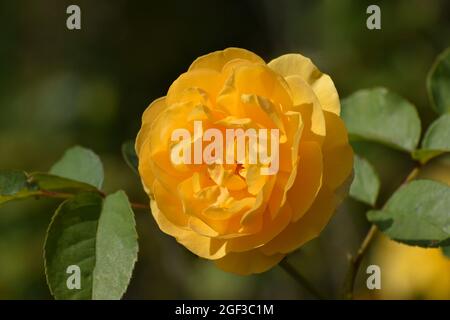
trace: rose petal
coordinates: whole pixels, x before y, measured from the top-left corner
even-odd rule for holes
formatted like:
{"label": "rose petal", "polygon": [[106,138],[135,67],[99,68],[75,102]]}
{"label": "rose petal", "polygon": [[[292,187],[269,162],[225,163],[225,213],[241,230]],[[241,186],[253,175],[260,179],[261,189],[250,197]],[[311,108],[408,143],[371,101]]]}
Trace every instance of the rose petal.
{"label": "rose petal", "polygon": [[240,59],[249,61],[255,63],[259,63],[264,64],[264,60],[257,55],[250,51],[244,49],[231,47],[224,50],[218,51],[213,52],[205,55],[198,58],[193,62],[189,68],[189,70],[204,69],[212,69],[220,72],[226,63],[232,60],[236,59]]}
{"label": "rose petal", "polygon": [[298,164],[297,175],[293,185],[288,191],[287,196],[293,208],[293,221],[300,219],[311,206],[315,199],[322,185],[322,176],[323,172],[322,153],[320,147],[317,143],[311,142],[305,142],[300,144],[299,153],[299,160]]}
{"label": "rose petal", "polygon": [[280,212],[272,219],[271,215],[269,211],[264,212],[263,221],[263,226],[261,231],[255,234],[234,239],[229,240],[226,246],[227,252],[241,252],[256,248],[261,246],[271,240],[279,234],[288,225],[291,220],[292,216],[292,208],[287,202],[280,210]]}
{"label": "rose petal", "polygon": [[171,105],[183,101],[181,98],[185,98],[186,92],[192,92],[192,88],[199,88],[208,95],[209,99],[214,100],[223,86],[224,80],[222,75],[217,71],[206,69],[198,69],[184,73],[178,77],[178,79],[173,82],[168,91],[166,98],[167,105]]}
{"label": "rose petal", "polygon": [[307,242],[318,236],[328,222],[335,210],[338,202],[333,192],[326,187],[322,187],[313,205],[297,222],[289,224],[280,234],[260,248],[261,251],[268,255],[278,253],[288,253],[296,249]]}
{"label": "rose petal", "polygon": [[151,201],[151,210],[155,220],[162,231],[176,238],[177,241],[195,254],[206,259],[218,259],[226,255],[225,240],[214,239],[200,235],[190,230],[180,228],[171,223],[159,209],[155,201]]}
{"label": "rose petal", "polygon": [[311,115],[306,118],[310,126],[307,127],[315,134],[321,136],[325,136],[326,132],[326,128],[325,121],[321,105],[316,95],[310,86],[300,76],[296,75],[292,75],[285,78],[288,84],[291,89],[293,100],[294,105],[293,110],[300,112],[302,111],[301,106],[307,104],[312,104],[312,110]]}
{"label": "rose petal", "polygon": [[286,54],[275,59],[268,63],[268,66],[278,73],[285,77],[295,75],[299,76],[309,84],[315,93],[323,109],[324,110],[332,112],[338,115],[340,114],[340,104],[339,97],[333,82],[329,76],[321,72],[312,62],[309,58],[307,58],[300,54]]}
{"label": "rose petal", "polygon": [[225,271],[235,273],[241,275],[249,275],[249,274],[265,272],[280,262],[286,255],[280,254],[276,254],[268,256],[256,249],[248,251],[237,253],[229,253],[222,258],[214,261],[215,264],[221,269]]}
{"label": "rose petal", "polygon": [[147,107],[142,116],[142,126],[137,136],[135,146],[135,150],[138,156],[140,153],[140,151],[143,144],[148,135],[151,125],[155,119],[163,109],[167,106],[165,101],[165,97],[162,97],[155,100]]}
{"label": "rose petal", "polygon": [[344,123],[340,117],[330,112],[324,112],[327,128],[327,135],[325,138],[323,146],[324,170],[324,174],[323,183],[330,187],[333,190],[342,184],[351,173],[353,168],[353,152],[351,147],[348,142],[348,135]]}

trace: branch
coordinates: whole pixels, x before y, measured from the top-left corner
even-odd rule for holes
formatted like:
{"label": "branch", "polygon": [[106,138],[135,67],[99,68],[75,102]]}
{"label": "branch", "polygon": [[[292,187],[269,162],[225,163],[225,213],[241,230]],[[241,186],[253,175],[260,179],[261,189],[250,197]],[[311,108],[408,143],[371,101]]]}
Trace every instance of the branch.
{"label": "branch", "polygon": [[[75,196],[75,194],[69,193],[57,192],[45,190],[41,190],[35,195],[50,198],[65,199],[69,199]],[[150,210],[150,206],[146,204],[130,202],[131,207],[135,209],[141,209]],[[106,194],[100,191],[99,190],[99,194],[104,198],[106,197]]]}
{"label": "branch", "polygon": [[357,273],[361,264],[362,260],[376,235],[378,228],[374,225],[372,225],[362,243],[355,256],[349,258],[350,264],[345,281],[344,286],[344,299],[353,299],[353,289],[355,282]]}
{"label": "branch", "polygon": [[[378,230],[376,226],[372,225],[369,230],[359,248],[355,256],[349,258],[350,264],[345,280],[343,290],[343,294],[345,299],[353,299],[353,290],[357,274],[362,261],[368,249],[372,243]],[[409,182],[415,178],[419,172],[420,168],[416,166],[408,175],[402,183],[399,188],[405,184]],[[385,202],[383,209],[386,204]]]}
{"label": "branch", "polygon": [[315,287],[288,262],[286,258],[279,263],[279,264],[284,270],[312,295],[316,298],[321,300],[325,300],[326,299]]}

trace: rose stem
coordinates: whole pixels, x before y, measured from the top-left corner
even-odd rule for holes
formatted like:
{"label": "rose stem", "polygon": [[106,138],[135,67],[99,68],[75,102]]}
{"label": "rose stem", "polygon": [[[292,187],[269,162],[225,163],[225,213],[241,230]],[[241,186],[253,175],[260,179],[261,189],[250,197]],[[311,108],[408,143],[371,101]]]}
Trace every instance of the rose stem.
{"label": "rose stem", "polygon": [[[353,299],[353,290],[357,274],[362,261],[369,248],[374,240],[378,230],[376,226],[372,225],[369,230],[361,244],[355,256],[349,258],[350,264],[344,284],[343,290],[345,299]],[[419,166],[413,169],[399,187],[399,188],[414,179],[417,175],[421,167]],[[385,207],[386,203],[382,206]]]}
{"label": "rose stem", "polygon": [[[36,195],[37,196],[41,196],[49,198],[67,199],[71,198],[75,196],[75,194],[58,192],[44,190],[40,190]],[[146,209],[150,210],[150,206],[145,204],[137,203],[130,203],[132,208],[137,209]],[[100,191],[97,192],[104,198],[105,197],[107,195]]]}
{"label": "rose stem", "polygon": [[321,300],[325,300],[326,299],[309,281],[302,275],[288,262],[286,258],[284,258],[279,264],[284,270],[312,295]]}

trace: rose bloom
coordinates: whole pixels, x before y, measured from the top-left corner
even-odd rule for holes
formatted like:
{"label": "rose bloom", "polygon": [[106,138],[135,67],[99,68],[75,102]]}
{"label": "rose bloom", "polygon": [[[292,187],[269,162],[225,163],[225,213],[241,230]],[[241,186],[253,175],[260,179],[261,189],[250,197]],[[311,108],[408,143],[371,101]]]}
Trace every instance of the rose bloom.
{"label": "rose bloom", "polygon": [[[153,216],[162,231],[170,235],[196,255],[213,261],[221,269],[243,275],[263,272],[274,266],[289,253],[319,235],[327,223],[346,192],[352,171],[353,153],[348,141],[348,135],[340,115],[340,104],[338,94],[331,78],[318,70],[311,60],[299,54],[286,54],[266,64],[258,55],[244,49],[229,48],[199,57],[170,87],[166,96],[153,101],[143,114],[141,128],[136,140],[136,151],[139,158],[139,171],[145,191],[149,194]],[[172,164],[170,151],[178,143],[171,140],[173,130],[184,128],[193,134],[193,121],[202,121],[204,128],[216,128],[224,132],[229,128],[279,129],[279,171],[272,175],[261,175],[262,163],[208,164]]]}

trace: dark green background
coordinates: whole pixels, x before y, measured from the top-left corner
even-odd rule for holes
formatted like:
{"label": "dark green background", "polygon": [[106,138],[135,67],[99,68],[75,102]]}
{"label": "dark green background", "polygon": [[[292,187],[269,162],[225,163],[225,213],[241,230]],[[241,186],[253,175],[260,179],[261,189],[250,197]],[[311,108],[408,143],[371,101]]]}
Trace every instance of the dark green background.
{"label": "dark green background", "polygon": [[[147,201],[138,179],[121,160],[120,147],[122,141],[135,137],[139,128],[141,114],[152,100],[165,94],[169,85],[199,55],[232,46],[250,49],[267,60],[289,52],[299,52],[312,58],[319,67],[333,78],[341,98],[364,87],[385,86],[402,95],[417,106],[426,126],[435,115],[429,108],[425,88],[425,77],[436,55],[450,44],[450,2],[445,0],[356,1],[129,1],[123,0],[69,1],[1,1],[0,9],[0,167],[6,169],[47,170],[66,148],[78,144],[94,149],[104,160],[106,173],[105,190],[111,192],[123,187],[135,202]],[[126,298],[306,298],[310,297],[278,267],[262,275],[239,277],[219,271],[210,263],[195,257],[169,237],[160,232],[149,213],[136,211],[140,240],[139,260]],[[8,204],[0,209],[0,299],[37,298],[50,298],[43,270],[42,247],[47,226],[57,202],[50,200],[30,201]],[[360,204],[347,201],[318,240],[313,241],[289,259],[321,289],[331,295],[338,293],[345,271],[347,253],[354,251],[367,227]],[[411,165],[405,156],[380,147],[359,143],[354,147],[375,162],[383,178],[384,196],[402,180]],[[69,31],[66,27],[66,6],[78,3],[82,12],[82,31]],[[366,27],[366,9],[370,3],[381,6],[382,30],[369,31]]]}

